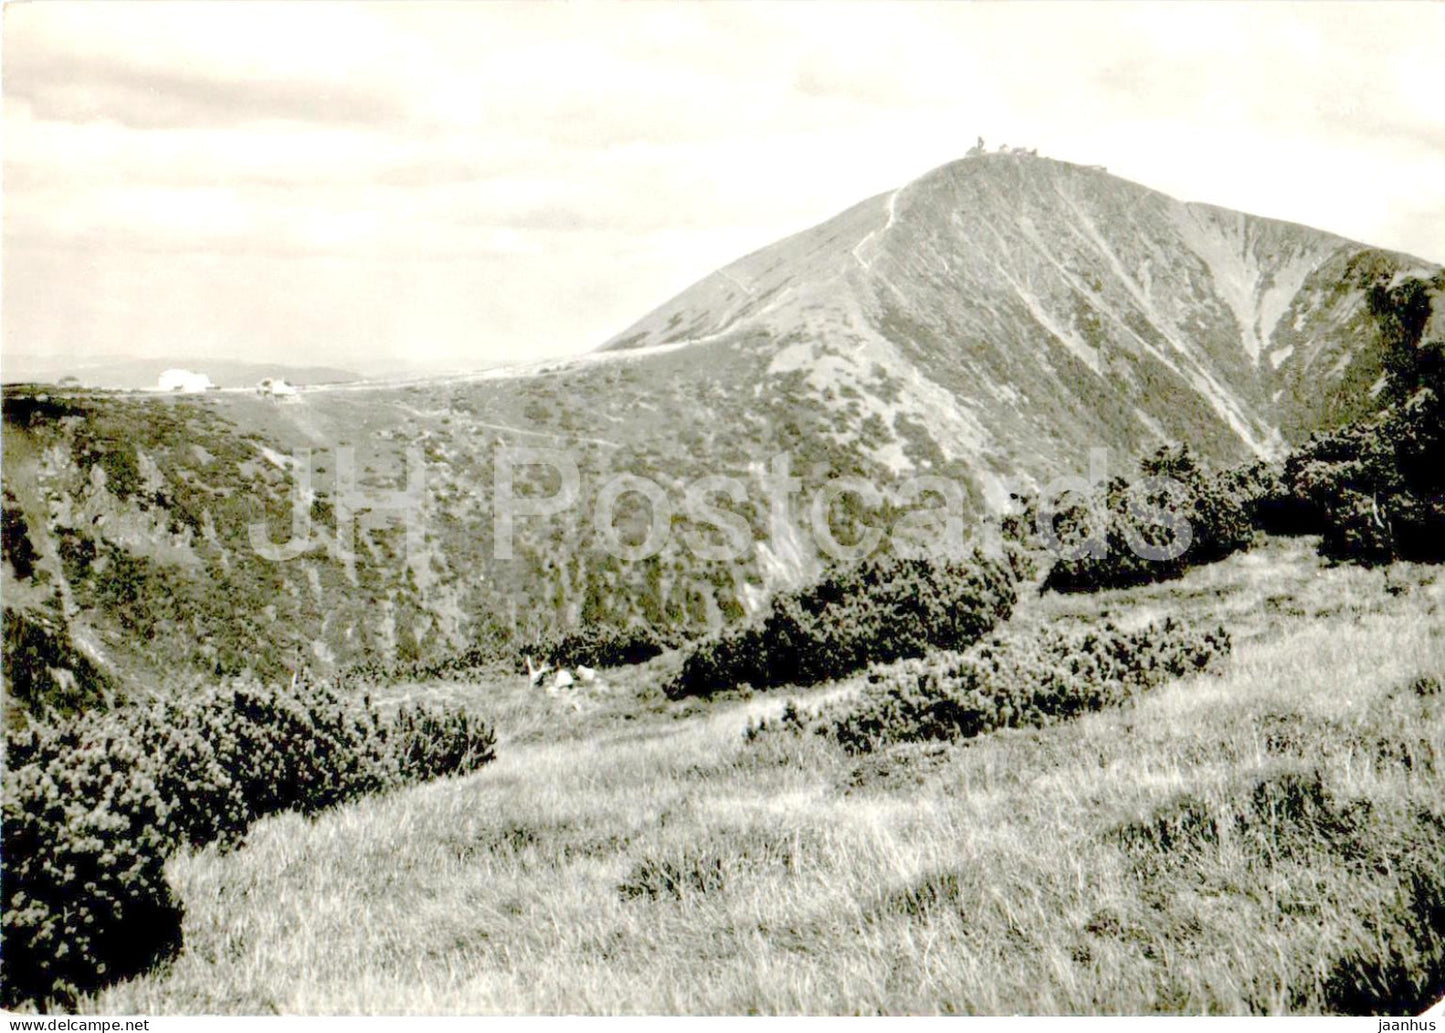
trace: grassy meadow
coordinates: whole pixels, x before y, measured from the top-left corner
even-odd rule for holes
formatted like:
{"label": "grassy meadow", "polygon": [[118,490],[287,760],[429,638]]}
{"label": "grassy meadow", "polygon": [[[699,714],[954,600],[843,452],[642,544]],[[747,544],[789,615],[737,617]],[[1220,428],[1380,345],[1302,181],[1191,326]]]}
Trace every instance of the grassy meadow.
{"label": "grassy meadow", "polygon": [[1309,540],[1275,540],[1169,583],[1082,596],[1027,595],[1011,624],[1085,628],[1106,619],[1128,629],[1170,616],[1228,627],[1235,647],[1218,672],[1173,680],[1126,707],[1039,729],[998,732],[953,744],[911,744],[856,758],[816,735],[744,735],[758,718],[858,692],[862,678],[807,689],[669,703],[660,688],[678,661],[669,655],[568,696],[529,687],[525,678],[401,687],[377,695],[383,708],[405,699],[463,703],[499,728],[498,760],[475,774],[357,801],[308,819],[289,813],[259,822],[238,850],[207,849],[172,859],[168,872],[186,908],[184,949],[171,963],[84,1000],[82,1010],[107,1013],[1298,1013],[1418,1011],[1445,992],[1445,590],[1437,569],[1403,563],[1382,570],[1324,564]]}

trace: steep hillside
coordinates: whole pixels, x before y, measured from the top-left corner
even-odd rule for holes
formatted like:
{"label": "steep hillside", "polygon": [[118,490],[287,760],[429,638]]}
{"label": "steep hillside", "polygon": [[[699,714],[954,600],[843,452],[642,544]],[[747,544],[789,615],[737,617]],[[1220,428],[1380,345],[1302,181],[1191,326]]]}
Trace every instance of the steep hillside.
{"label": "steep hillside", "polygon": [[809,386],[819,394],[849,386],[875,399],[885,379],[907,384],[904,398],[881,411],[922,421],[946,456],[969,456],[982,471],[1050,468],[1094,445],[1132,450],[1164,438],[1189,441],[1217,456],[1261,455],[1367,410],[1381,374],[1365,300],[1366,286],[1404,274],[1433,275],[1439,267],[1300,226],[1174,199],[1094,169],[1014,152],[963,159],[727,266],[660,307],[606,346],[615,349],[747,339],[766,342],[772,371],[806,369]]}
{"label": "steep hillside", "polygon": [[[4,404],[5,561],[0,567],[8,633],[41,628],[53,671],[39,681],[53,700],[74,697],[86,664],[97,665],[132,690],[245,673],[277,678],[301,664],[329,671],[363,661],[408,662],[529,637],[548,627],[585,621],[703,627],[738,616],[767,587],[754,562],[699,561],[677,538],[659,555],[626,561],[597,547],[591,500],[603,476],[629,470],[656,477],[681,504],[681,483],[705,467],[680,462],[688,447],[708,444],[684,434],[662,439],[660,449],[634,451],[628,446],[658,437],[639,423],[598,425],[606,399],[629,400],[643,416],[636,363],[622,362],[609,378],[540,376],[478,384],[306,393],[289,402],[223,392],[182,398],[9,389]],[[518,516],[512,557],[500,558],[495,547],[497,454],[505,447],[549,447],[584,471],[579,503],[553,518]],[[556,491],[555,470],[518,467],[517,496]],[[288,549],[297,501],[306,520],[299,549]],[[615,509],[622,533],[637,517],[624,499]],[[418,487],[409,509],[396,507],[410,477]]]}

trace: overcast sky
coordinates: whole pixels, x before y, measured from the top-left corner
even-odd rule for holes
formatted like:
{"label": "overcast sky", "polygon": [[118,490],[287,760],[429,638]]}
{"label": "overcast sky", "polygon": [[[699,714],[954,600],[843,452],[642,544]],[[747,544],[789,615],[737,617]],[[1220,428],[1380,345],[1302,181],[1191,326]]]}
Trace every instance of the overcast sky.
{"label": "overcast sky", "polygon": [[337,364],[367,372],[404,367],[473,367],[588,350],[717,266],[963,154],[978,135],[1109,170],[1173,194],[1309,224],[1439,261],[1445,248],[1445,4],[683,4],[44,2],[6,5],[4,52],[4,351],[248,358]]}

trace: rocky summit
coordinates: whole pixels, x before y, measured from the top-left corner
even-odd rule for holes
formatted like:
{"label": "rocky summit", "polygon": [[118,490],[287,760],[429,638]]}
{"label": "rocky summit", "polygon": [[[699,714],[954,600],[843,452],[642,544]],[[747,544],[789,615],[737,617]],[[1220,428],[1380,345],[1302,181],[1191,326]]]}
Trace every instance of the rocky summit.
{"label": "rocky summit", "polygon": [[854,397],[896,433],[869,447],[876,459],[896,467],[915,463],[899,425],[917,423],[945,456],[966,462],[982,478],[1075,465],[1089,445],[1134,452],[1164,440],[1184,441],[1217,458],[1264,456],[1371,409],[1384,381],[1365,289],[1407,275],[1433,276],[1439,266],[1298,225],[1179,200],[1093,168],[1012,151],[958,160],[724,267],[661,306],[605,346],[615,350],[731,344],[766,353],[769,374],[804,371],[806,388],[819,405]]}

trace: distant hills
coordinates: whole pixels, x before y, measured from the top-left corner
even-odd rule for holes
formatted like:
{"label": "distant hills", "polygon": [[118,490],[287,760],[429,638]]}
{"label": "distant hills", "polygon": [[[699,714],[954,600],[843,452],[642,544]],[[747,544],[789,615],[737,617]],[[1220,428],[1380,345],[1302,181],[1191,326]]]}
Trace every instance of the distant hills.
{"label": "distant hills", "polygon": [[37,355],[7,354],[0,361],[0,379],[5,383],[42,383],[55,384],[72,377],[78,386],[128,390],[155,388],[162,372],[172,369],[184,369],[206,374],[214,385],[225,388],[252,387],[265,378],[282,378],[297,386],[352,382],[362,379],[358,373],[338,368],[181,357],[156,359],[108,356],[90,360],[63,359]]}

